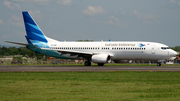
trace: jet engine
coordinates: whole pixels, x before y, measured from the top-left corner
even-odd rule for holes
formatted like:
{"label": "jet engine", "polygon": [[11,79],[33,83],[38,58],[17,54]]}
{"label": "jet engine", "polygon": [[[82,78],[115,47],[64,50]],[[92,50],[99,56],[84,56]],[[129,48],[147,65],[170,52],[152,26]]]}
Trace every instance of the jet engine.
{"label": "jet engine", "polygon": [[93,61],[91,62],[98,63],[110,63],[111,62],[111,58],[110,55],[106,54],[96,54],[98,55],[93,55],[91,59]]}

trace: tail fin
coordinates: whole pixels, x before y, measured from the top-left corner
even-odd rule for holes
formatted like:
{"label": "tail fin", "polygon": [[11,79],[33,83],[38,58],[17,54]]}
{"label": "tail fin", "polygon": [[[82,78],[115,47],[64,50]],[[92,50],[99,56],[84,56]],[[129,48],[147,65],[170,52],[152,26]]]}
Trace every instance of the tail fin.
{"label": "tail fin", "polygon": [[33,43],[38,41],[47,43],[48,42],[45,36],[41,30],[33,19],[28,12],[22,12],[23,17],[24,21],[24,23],[26,31],[27,36],[25,37],[28,37],[29,40],[26,41],[28,41],[28,44],[30,39],[32,43]]}

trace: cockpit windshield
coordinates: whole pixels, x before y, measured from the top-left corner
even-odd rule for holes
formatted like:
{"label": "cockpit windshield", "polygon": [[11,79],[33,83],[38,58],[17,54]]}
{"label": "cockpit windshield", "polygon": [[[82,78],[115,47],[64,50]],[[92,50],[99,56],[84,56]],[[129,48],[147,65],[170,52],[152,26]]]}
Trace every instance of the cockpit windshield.
{"label": "cockpit windshield", "polygon": [[166,50],[167,49],[171,49],[168,47],[161,47],[161,49]]}

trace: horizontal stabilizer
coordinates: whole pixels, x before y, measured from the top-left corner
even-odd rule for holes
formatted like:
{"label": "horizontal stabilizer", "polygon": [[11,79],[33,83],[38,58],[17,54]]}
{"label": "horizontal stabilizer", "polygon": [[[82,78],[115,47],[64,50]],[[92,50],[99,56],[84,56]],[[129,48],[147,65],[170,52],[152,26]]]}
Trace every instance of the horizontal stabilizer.
{"label": "horizontal stabilizer", "polygon": [[29,46],[29,44],[21,43],[8,41],[6,41],[4,42],[11,43],[21,45]]}

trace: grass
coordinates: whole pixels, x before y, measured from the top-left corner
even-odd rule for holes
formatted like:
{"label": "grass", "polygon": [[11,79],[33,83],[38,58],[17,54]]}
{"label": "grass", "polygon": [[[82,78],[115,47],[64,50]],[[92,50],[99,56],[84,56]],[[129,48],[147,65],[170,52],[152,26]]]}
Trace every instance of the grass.
{"label": "grass", "polygon": [[122,71],[118,72],[49,72],[41,72],[9,73],[0,73],[0,100],[3,101],[11,100],[16,101],[24,101],[31,100],[29,101],[50,100],[58,100],[56,101],[63,100],[82,101],[86,100],[91,101],[93,100],[100,101],[108,100],[113,101],[151,101],[155,100],[162,101],[166,100],[173,101],[179,101],[180,97],[180,72],[139,72]]}

